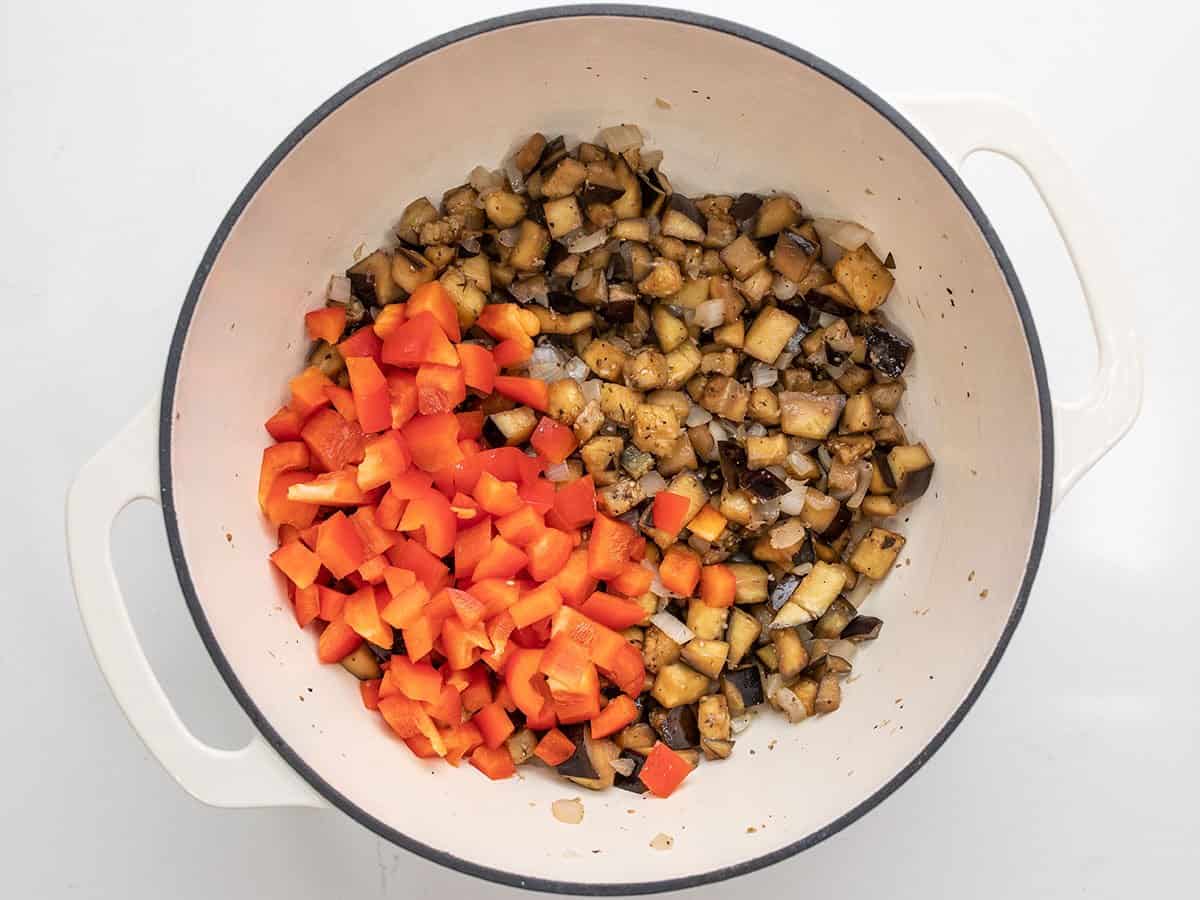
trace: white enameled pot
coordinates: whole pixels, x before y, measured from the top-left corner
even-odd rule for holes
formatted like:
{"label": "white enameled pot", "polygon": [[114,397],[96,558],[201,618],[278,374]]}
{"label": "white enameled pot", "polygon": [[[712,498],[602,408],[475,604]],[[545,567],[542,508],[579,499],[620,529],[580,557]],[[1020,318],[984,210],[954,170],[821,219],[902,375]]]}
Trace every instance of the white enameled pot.
{"label": "white enameled pot", "polygon": [[[218,229],[188,293],[171,348],[161,397],[82,469],[68,502],[69,547],[78,599],[97,659],[133,726],[181,786],[217,806],[332,805],[396,844],[473,875],[538,889],[590,893],[646,892],[703,883],[749,871],[808,847],[862,815],[909,777],[948,736],[982,689],[1020,618],[1042,548],[1051,506],[1132,424],[1140,402],[1141,372],[1135,340],[1114,318],[1128,292],[1067,169],[1023,116],[1003,104],[965,99],[905,105],[926,133],[854,79],[791,45],[730,23],[674,11],[630,7],[573,7],[508,16],[447,34],[388,61],[342,90],[295,130],[257,172]],[[254,491],[266,420],[306,350],[301,320],[357,245],[376,246],[409,200],[460,183],[475,164],[496,164],[531,130],[590,140],[602,125],[635,121],[666,155],[666,170],[681,191],[793,191],[810,213],[858,221],[873,229],[875,250],[895,255],[897,284],[887,312],[915,341],[902,419],[938,460],[933,485],[906,517],[904,562],[868,599],[868,611],[886,620],[881,639],[862,648],[840,712],[793,727],[774,713],[757,717],[728,762],[704,765],[675,797],[656,801],[620,791],[585,795],[583,823],[567,826],[550,815],[550,802],[582,792],[536,767],[505,783],[489,783],[470,767],[433,766],[413,758],[359,702],[357,684],[340,667],[317,665],[313,635],[297,631],[278,578],[266,561],[275,537],[258,512]],[[124,505],[139,496],[160,500],[182,589],[199,632],[226,681],[261,733],[246,748],[232,753],[206,747],[178,719],[142,653],[117,587],[107,548],[111,520]],[[1052,211],[1078,269],[1097,334],[1100,364],[1089,399],[1069,407],[1051,403],[1038,342],[1020,285],[995,234],[953,167],[978,148],[1006,153],[1025,167]],[[451,130],[436,142],[414,138],[448,121]],[[675,838],[669,852],[650,848],[659,832]]]}

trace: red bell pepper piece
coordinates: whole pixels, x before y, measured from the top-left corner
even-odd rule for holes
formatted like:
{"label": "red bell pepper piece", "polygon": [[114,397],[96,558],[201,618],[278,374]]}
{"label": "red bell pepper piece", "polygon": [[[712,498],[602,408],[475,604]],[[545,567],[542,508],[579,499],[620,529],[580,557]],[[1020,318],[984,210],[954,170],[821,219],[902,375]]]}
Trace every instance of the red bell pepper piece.
{"label": "red bell pepper piece", "polygon": [[510,578],[525,567],[528,560],[525,554],[520,550],[501,537],[495,537],[487,553],[476,566],[473,573],[474,577],[478,579],[491,578]]}
{"label": "red bell pepper piece", "polygon": [[701,598],[706,605],[716,607],[728,607],[734,605],[736,592],[736,578],[733,572],[728,566],[718,564],[703,567],[700,578]]}
{"label": "red bell pepper piece", "polygon": [[492,702],[493,697],[488,673],[486,668],[481,665],[477,664],[468,669],[468,683],[461,693],[462,708],[468,713],[473,713]]}
{"label": "red bell pepper piece", "polygon": [[486,555],[492,541],[491,520],[484,518],[480,523],[458,532],[453,549],[456,575],[460,578],[470,578],[476,566]]}
{"label": "red bell pepper piece", "polygon": [[399,537],[395,532],[386,530],[380,527],[378,523],[375,508],[371,506],[362,506],[351,515],[350,519],[357,529],[368,557],[378,556],[383,554],[395,544]]}
{"label": "red bell pepper piece", "polygon": [[334,384],[319,368],[309,367],[289,381],[291,396],[289,405],[301,418],[306,418],[318,409],[329,404],[329,399],[325,392],[325,388]]}
{"label": "red bell pepper piece", "polygon": [[572,430],[547,416],[543,416],[529,441],[534,449],[551,463],[561,463],[576,449],[578,443]]}
{"label": "red bell pepper piece", "polygon": [[305,323],[308,334],[311,340],[323,340],[331,344],[337,344],[340,339],[346,323],[346,308],[339,306],[330,306],[308,312],[305,317]]}
{"label": "red bell pepper piece", "polygon": [[501,747],[494,749],[484,746],[477,747],[470,757],[471,764],[491,780],[503,780],[515,774],[516,770],[512,757],[506,747]]}
{"label": "red bell pepper piece", "polygon": [[441,631],[441,636],[447,663],[453,668],[468,668],[478,660],[482,651],[493,649],[490,641],[487,637],[485,629],[481,622],[469,627],[465,625],[454,615],[444,621]]}
{"label": "red bell pepper piece", "polygon": [[629,561],[619,574],[606,580],[607,589],[614,591],[626,597],[639,597],[649,591],[653,582],[653,572],[638,562]]}
{"label": "red bell pepper piece", "polygon": [[566,533],[557,529],[547,527],[524,549],[529,559],[527,567],[530,576],[536,581],[543,582],[557,575],[567,563],[574,547],[571,537]]}
{"label": "red bell pepper piece", "polygon": [[587,676],[586,670],[592,665],[585,647],[572,639],[565,633],[560,633],[552,638],[542,652],[539,669],[551,682],[561,684],[566,690],[579,691],[584,689]]}
{"label": "red bell pepper piece", "polygon": [[357,410],[355,406],[353,394],[351,390],[335,385],[325,387],[325,392],[337,413],[349,422],[357,422],[358,418]]}
{"label": "red bell pepper piece", "polygon": [[328,587],[318,585],[319,607],[319,618],[327,622],[333,621],[342,615],[347,595]]}
{"label": "red bell pepper piece", "polygon": [[630,548],[630,560],[636,562],[641,562],[645,557],[647,542],[645,537],[638,535],[635,539]]}
{"label": "red bell pepper piece", "polygon": [[401,629],[406,649],[409,657],[414,660],[420,660],[427,656],[432,650],[441,630],[441,623],[436,623],[426,615],[420,615],[409,625]]}
{"label": "red bell pepper piece", "polygon": [[418,396],[418,411],[423,415],[450,412],[466,398],[466,387],[461,368],[440,365],[424,364],[417,370],[416,381]]}
{"label": "red bell pepper piece", "polygon": [[515,726],[503,707],[493,702],[480,709],[471,719],[478,727],[486,745],[493,749],[501,747],[508,738],[515,730]]}
{"label": "red bell pepper piece", "polygon": [[534,344],[528,337],[516,339],[509,339],[501,341],[493,350],[493,358],[498,368],[509,368],[516,367],[528,362],[532,355]]}
{"label": "red bell pepper piece", "polygon": [[[425,703],[426,710],[433,719],[446,726],[454,728],[461,723],[463,710],[460,694],[455,688],[448,684],[443,684],[438,697],[435,701]],[[447,736],[447,757],[449,760],[452,739]]]}
{"label": "red bell pepper piece", "polygon": [[515,630],[515,625],[506,610],[491,619],[487,624],[487,633],[489,640],[492,644],[492,650],[484,656],[484,661],[495,670],[499,671],[503,668],[507,653],[511,646],[510,639]]}
{"label": "red bell pepper piece", "polygon": [[575,754],[575,744],[562,732],[558,728],[553,728],[541,738],[533,753],[549,766],[556,767]]}
{"label": "red bell pepper piece", "polygon": [[318,658],[320,662],[326,664],[338,662],[357,649],[362,644],[363,638],[340,617],[328,623],[318,639]]}
{"label": "red bell pepper piece", "polygon": [[541,516],[531,506],[524,505],[515,511],[496,520],[496,528],[500,535],[513,544],[520,547],[524,547],[541,534],[545,527]]}
{"label": "red bell pepper piece", "polygon": [[680,532],[686,523],[690,504],[687,498],[669,491],[659,491],[654,498],[652,508],[654,527],[674,537]]}
{"label": "red bell pepper piece", "polygon": [[566,724],[591,720],[601,713],[599,683],[596,666],[589,661],[584,670],[583,683],[579,689],[565,690],[563,686],[548,680],[556,716],[559,722]]}
{"label": "red bell pepper piece", "polygon": [[491,619],[508,609],[519,599],[520,593],[519,585],[511,580],[495,578],[489,578],[477,581],[468,588],[468,592],[477,598],[484,606],[483,619]]}
{"label": "red bell pepper piece", "polygon": [[470,721],[456,723],[453,728],[447,729],[444,736],[447,748],[446,761],[452,765],[457,766],[463,758],[467,757],[483,744],[483,738],[477,727]]}
{"label": "red bell pepper piece", "polygon": [[424,545],[432,555],[440,558],[449,554],[453,550],[457,531],[457,518],[450,508],[450,504],[444,495],[437,491],[430,489],[410,500],[398,526],[398,531],[407,532],[421,529],[424,536]]}
{"label": "red bell pepper piece", "polygon": [[369,710],[376,711],[379,707],[379,692],[381,679],[372,679],[359,682],[360,694],[364,707]]}
{"label": "red bell pepper piece", "polygon": [[543,707],[538,714],[526,717],[526,727],[536,731],[544,731],[555,727],[559,722],[553,697],[546,681],[535,682],[535,687],[543,698]]}
{"label": "red bell pepper piece", "polygon": [[484,307],[476,322],[478,326],[498,340],[509,339],[528,339],[539,334],[540,325],[535,315],[515,304],[509,303],[491,304]]}
{"label": "red bell pepper piece", "polygon": [[292,484],[288,487],[287,499],[291,501],[326,506],[355,506],[372,503],[374,498],[371,493],[362,491],[357,485],[357,471],[353,465],[339,471],[329,472],[318,475],[312,480]]}
{"label": "red bell pepper piece", "polygon": [[596,589],[598,582],[588,573],[588,558],[587,551],[583,549],[574,549],[563,567],[548,583],[555,584],[567,605],[578,606]]}
{"label": "red bell pepper piece", "polygon": [[428,588],[421,582],[416,580],[410,571],[396,567],[388,567],[384,573],[384,578],[392,598],[381,611],[381,617],[395,628],[409,628],[424,612],[431,598]]}
{"label": "red bell pepper piece", "polygon": [[529,378],[517,376],[499,376],[495,377],[494,390],[498,393],[540,412],[545,412],[548,407],[548,385],[544,382]]}
{"label": "red bell pepper piece", "polygon": [[497,366],[490,351],[486,348],[476,344],[464,343],[457,347],[465,382],[468,387],[474,388],[485,394],[490,394],[494,386],[494,380],[497,374]]}
{"label": "red bell pepper piece", "polygon": [[403,303],[393,303],[383,307],[372,324],[372,329],[379,338],[385,340],[399,328],[406,318],[406,309]]}
{"label": "red bell pepper piece", "polygon": [[402,431],[415,465],[425,471],[434,472],[457,463],[464,458],[458,446],[458,421],[452,413],[447,412],[428,416],[418,416],[407,423]]}
{"label": "red bell pepper piece", "polygon": [[700,579],[701,571],[701,563],[696,553],[683,545],[675,544],[670,547],[664,555],[659,567],[659,578],[665,588],[684,597],[692,596]]}
{"label": "red bell pepper piece", "polygon": [[382,555],[370,557],[357,569],[357,573],[367,585],[382,585],[384,581],[384,573],[388,565],[386,557]]}
{"label": "red bell pepper piece", "polygon": [[631,698],[623,694],[611,700],[590,723],[592,739],[600,739],[610,736],[636,720],[639,716],[639,710]]}
{"label": "red bell pepper piece", "polygon": [[597,513],[594,521],[588,547],[588,572],[594,577],[603,579],[619,575],[630,558],[630,549],[636,538],[636,534],[630,525]]}
{"label": "red bell pepper piece", "polygon": [[659,740],[648,755],[639,775],[640,779],[652,793],[659,797],[668,797],[673,793],[692,770],[691,765],[681,756]]}
{"label": "red bell pepper piece", "polygon": [[607,627],[620,631],[641,623],[645,620],[646,614],[640,604],[598,591],[590,595],[588,599],[579,607],[579,611],[594,621]]}
{"label": "red bell pepper piece", "polygon": [[382,620],[379,615],[374,587],[367,585],[348,597],[345,603],[343,614],[344,622],[366,640],[376,645],[391,648],[393,640],[392,627]]}
{"label": "red bell pepper piece", "polygon": [[341,512],[337,512],[322,522],[319,527],[316,548],[316,554],[322,563],[337,578],[344,578],[359,567],[367,558],[366,550],[358,531],[347,517]]}
{"label": "red bell pepper piece", "polygon": [[359,425],[364,433],[373,433],[388,429],[392,425],[391,402],[388,383],[375,361],[368,357],[351,357],[345,361],[350,380]]}
{"label": "red bell pepper piece", "polygon": [[269,434],[277,441],[291,441],[300,439],[300,431],[304,420],[296,411],[287,406],[283,406],[265,422],[265,427]]}
{"label": "red bell pepper piece", "polygon": [[580,528],[592,522],[596,515],[596,496],[594,484],[590,474],[566,484],[559,489],[555,498],[554,511],[567,528]]}
{"label": "red bell pepper piece", "polygon": [[477,481],[472,494],[483,510],[495,516],[505,516],[519,509],[523,504],[517,489],[517,485],[509,481],[502,481],[487,471],[483,471]]}
{"label": "red bell pepper piece", "polygon": [[623,647],[633,647],[617,632],[594,621],[572,608],[564,606],[554,617],[552,631],[555,636],[564,633],[587,649],[590,659],[602,668],[609,670],[616,664]]}
{"label": "red bell pepper piece", "polygon": [[411,570],[432,594],[448,584],[450,580],[449,569],[440,559],[434,556],[423,546],[419,543],[401,538],[387,554],[392,565]]}
{"label": "red bell pepper piece", "polygon": [[371,357],[377,364],[382,363],[382,354],[383,342],[371,328],[363,327],[337,345],[339,352],[344,359],[359,357]]}
{"label": "red bell pepper piece", "polygon": [[321,559],[300,542],[293,542],[280,547],[269,558],[283,574],[287,576],[297,588],[307,588],[313,584],[320,570]]}
{"label": "red bell pepper piece", "polygon": [[552,584],[544,584],[522,596],[518,601],[509,608],[508,612],[517,628],[525,628],[537,621],[554,615],[563,604],[561,595]]}
{"label": "red bell pepper piece", "polygon": [[456,308],[449,294],[441,283],[434,281],[418,286],[412,293],[407,303],[407,314],[410,319],[424,312],[431,314],[448,338],[457,343],[462,339]]}
{"label": "red bell pepper piece", "polygon": [[417,414],[418,406],[418,393],[415,374],[411,372],[391,370],[385,376],[388,383],[391,415],[391,428],[400,429]]}
{"label": "red bell pepper piece", "polygon": [[414,662],[404,655],[397,654],[392,657],[388,670],[389,677],[404,695],[413,700],[432,703],[437,701],[442,692],[443,682],[441,674],[429,662]]}
{"label": "red bell pepper piece", "polygon": [[[481,410],[470,410],[472,411],[454,413],[459,424],[460,449],[465,456],[470,455],[464,444],[468,441],[472,442],[481,436],[485,417]],[[471,449],[478,453],[478,446],[474,445]]]}
{"label": "red bell pepper piece", "polygon": [[412,753],[419,758],[426,759],[435,759],[440,757],[428,739],[419,734],[411,738],[404,738],[404,742]]}
{"label": "red bell pepper piece", "polygon": [[400,737],[408,739],[423,736],[428,740],[433,750],[440,756],[444,756],[446,752],[445,744],[431,718],[420,704],[400,694],[394,694],[380,699],[379,710],[386,722]]}
{"label": "red bell pepper piece", "polygon": [[472,628],[482,620],[486,608],[486,604],[468,592],[456,589],[448,588],[444,590],[450,594],[455,613],[459,620],[468,628]]}
{"label": "red bell pepper piece", "polygon": [[635,698],[643,691],[646,677],[644,662],[641,652],[636,646],[626,643],[623,647],[617,648],[610,661],[601,667],[607,677],[622,691],[629,696]]}
{"label": "red bell pepper piece", "polygon": [[313,459],[326,472],[338,471],[348,465],[361,462],[364,454],[364,439],[363,430],[358,423],[348,421],[332,409],[323,409],[314,413],[301,429],[301,437],[308,447]]}
{"label": "red bell pepper piece", "polygon": [[411,459],[407,446],[400,432],[389,430],[365,442],[363,459],[357,469],[357,481],[360,488],[365,491],[379,487],[397,478],[409,469]]}
{"label": "red bell pepper piece", "polygon": [[312,525],[319,510],[318,506],[310,503],[298,502],[289,499],[288,493],[293,486],[306,483],[315,477],[310,471],[290,471],[278,475],[274,480],[267,497],[265,513],[270,522],[279,526],[288,525],[301,529],[305,529]]}
{"label": "red bell pepper piece", "polygon": [[509,650],[507,663],[504,670],[504,681],[513,702],[527,717],[534,717],[540,714],[547,698],[535,685],[540,682],[544,685],[544,676],[538,671],[543,651],[523,648],[513,648]]}
{"label": "red bell pepper piece", "polygon": [[376,512],[376,518],[379,525],[386,530],[395,532],[407,501],[402,501],[390,487],[384,494],[379,503]]}
{"label": "red bell pepper piece", "polygon": [[284,523],[277,528],[278,546],[301,540],[300,535],[300,531],[297,527],[290,524]]}
{"label": "red bell pepper piece", "polygon": [[540,516],[544,516],[554,508],[556,496],[556,489],[554,483],[536,477],[534,480],[523,483],[519,489],[520,497]]}
{"label": "red bell pepper piece", "polygon": [[429,473],[414,469],[406,472],[391,481],[391,491],[396,494],[397,498],[405,501],[413,499],[432,487],[433,479]]}
{"label": "red bell pepper piece", "polygon": [[459,364],[458,354],[434,316],[426,311],[409,318],[384,341],[382,355],[384,363],[409,368],[415,368],[426,363],[454,366]]}

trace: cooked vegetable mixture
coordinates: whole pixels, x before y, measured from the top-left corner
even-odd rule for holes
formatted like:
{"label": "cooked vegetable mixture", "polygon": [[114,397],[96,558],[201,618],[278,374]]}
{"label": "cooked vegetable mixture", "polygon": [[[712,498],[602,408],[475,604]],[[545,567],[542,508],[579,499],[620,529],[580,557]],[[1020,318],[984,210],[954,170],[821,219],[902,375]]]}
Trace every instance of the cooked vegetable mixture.
{"label": "cooked vegetable mixture", "polygon": [[362,698],[419,757],[468,762],[495,780],[536,758],[579,785],[670,795],[700,761],[728,758],[753,709],[767,702],[794,722],[836,710],[859,643],[877,638],[883,622],[859,611],[871,584],[888,575],[906,541],[888,522],[929,487],[934,462],[923,444],[911,442],[897,417],[911,345],[881,314],[894,282],[891,268],[866,244],[871,234],[854,223],[810,219],[788,194],[684,196],[676,192],[636,127],[621,124],[573,148],[535,133],[497,173],[478,167],[436,205],[424,196],[406,206],[395,228],[396,244],[378,249],[330,280],[327,305],[305,316],[313,346],[306,369],[290,381],[290,400],[265,425],[276,443],[263,453],[258,502],[280,535],[273,563],[286,575],[297,622],[319,627],[318,656],[360,678]]}

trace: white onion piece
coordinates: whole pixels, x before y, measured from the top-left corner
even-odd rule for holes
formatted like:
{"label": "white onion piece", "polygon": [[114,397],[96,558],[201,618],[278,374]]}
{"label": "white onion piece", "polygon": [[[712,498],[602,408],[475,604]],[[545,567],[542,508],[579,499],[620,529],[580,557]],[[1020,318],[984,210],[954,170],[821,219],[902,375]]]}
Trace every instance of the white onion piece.
{"label": "white onion piece", "polygon": [[873,464],[867,460],[860,460],[857,466],[857,483],[853,493],[846,502],[847,507],[851,509],[859,509],[868,491],[873,476]]}
{"label": "white onion piece", "polygon": [[832,465],[832,458],[830,453],[825,445],[820,445],[817,450],[818,459],[822,468],[824,469],[826,473],[829,471]]}
{"label": "white onion piece", "polygon": [[690,428],[709,423],[713,418],[711,413],[698,405],[692,404],[685,420],[685,425]]}
{"label": "white onion piece", "polygon": [[618,757],[610,762],[612,769],[617,773],[625,777],[632,775],[635,767],[635,761],[630,758],[624,758]]}
{"label": "white onion piece", "polygon": [[752,364],[750,371],[753,387],[757,388],[764,387],[769,387],[775,384],[779,377],[779,369],[761,362],[756,362]]}
{"label": "white onion piece", "polygon": [[850,251],[857,250],[873,236],[873,232],[856,223],[843,220],[823,218],[813,219],[813,225],[823,242],[828,241],[833,243],[845,250]]}
{"label": "white onion piece", "polygon": [[785,370],[790,367],[795,358],[796,354],[788,351],[782,351],[772,364],[773,368],[780,370]]}
{"label": "white onion piece", "polygon": [[469,254],[476,255],[480,252],[480,245],[478,237],[471,236],[460,241],[460,247]]}
{"label": "white onion piece", "polygon": [[807,709],[795,692],[788,687],[780,687],[772,697],[774,702],[792,724],[803,721],[807,716]]}
{"label": "white onion piece", "polygon": [[565,364],[565,370],[567,377],[580,381],[585,380],[590,370],[586,364],[580,357],[574,356]]}
{"label": "white onion piece", "polygon": [[601,388],[601,381],[597,379],[590,379],[582,382],[581,389],[586,401],[592,402],[600,400]]}
{"label": "white onion piece", "polygon": [[775,549],[780,549],[791,546],[803,539],[805,532],[805,525],[798,519],[789,519],[788,521],[775,527],[770,533],[770,546]]}
{"label": "white onion piece", "polygon": [[724,319],[725,305],[723,300],[715,299],[702,302],[695,309],[693,322],[703,329],[712,329],[722,324]]}
{"label": "white onion piece", "polygon": [[334,302],[345,303],[349,301],[351,297],[351,283],[348,277],[337,275],[332,275],[327,290],[327,299]]}
{"label": "white onion piece", "polygon": [[792,453],[807,454],[819,446],[821,442],[815,439],[798,437],[789,437],[789,446]]}
{"label": "white onion piece", "polygon": [[515,158],[509,158],[504,165],[504,173],[507,178],[511,192],[520,194],[524,192],[525,188],[525,180],[524,176],[516,165]]}
{"label": "white onion piece", "polygon": [[863,604],[872,590],[875,583],[869,578],[860,576],[857,583],[854,588],[844,594],[845,598],[857,609],[861,609]]}
{"label": "white onion piece", "polygon": [[819,312],[818,321],[819,326],[823,328],[827,327],[837,321],[840,317],[824,311]]}
{"label": "white onion piece", "polygon": [[792,490],[780,497],[780,503],[781,513],[792,516],[800,515],[804,508],[807,490],[806,486],[799,482],[789,479],[785,481]]}
{"label": "white onion piece", "polygon": [[643,136],[638,126],[631,124],[622,124],[602,129],[599,134],[599,140],[604,143],[611,152],[620,153],[632,148],[640,148],[643,143]]}
{"label": "white onion piece", "polygon": [[764,693],[767,699],[774,704],[774,696],[784,687],[783,678],[778,672],[772,672],[766,679],[764,683]]}
{"label": "white onion piece", "polygon": [[739,734],[746,730],[750,725],[753,719],[752,715],[746,714],[731,718],[731,729],[733,734]]}
{"label": "white onion piece", "polygon": [[570,468],[565,462],[553,465],[546,469],[545,475],[548,480],[552,482],[564,482],[572,480],[573,476]]}
{"label": "white onion piece", "polygon": [[612,335],[607,338],[609,343],[628,354],[632,354],[634,352],[631,344],[625,339],[617,335]]}
{"label": "white onion piece", "polygon": [[720,424],[716,418],[713,418],[708,424],[710,432],[714,441],[717,442],[728,440],[729,435],[725,428]]}
{"label": "white onion piece", "polygon": [[607,240],[607,232],[603,229],[598,229],[588,234],[583,234],[571,241],[567,246],[568,252],[582,254],[595,249],[603,245]]}
{"label": "white onion piece", "polygon": [[813,563],[809,562],[797,564],[792,570],[792,574],[803,577],[813,570]]}
{"label": "white onion piece", "polygon": [[766,436],[767,430],[765,426],[760,423],[753,423],[745,428],[745,433],[747,437],[761,437]]}
{"label": "white onion piece", "polygon": [[481,193],[489,188],[493,190],[504,185],[504,174],[493,172],[482,166],[476,166],[471,172],[468,179],[472,188]]}
{"label": "white onion piece", "polygon": [[663,162],[664,154],[662,150],[645,150],[640,153],[640,170],[643,171],[658,167]]}
{"label": "white onion piece", "polygon": [[657,627],[678,644],[683,645],[693,639],[694,633],[680,620],[668,612],[660,612],[650,617],[650,623]]}
{"label": "white onion piece", "polygon": [[795,297],[798,290],[798,285],[794,282],[781,275],[776,275],[772,284],[772,291],[775,297],[780,300],[789,300]]}
{"label": "white onion piece", "polygon": [[578,291],[588,286],[591,282],[595,274],[595,269],[582,269],[572,278],[571,287],[573,291]]}
{"label": "white onion piece", "polygon": [[667,483],[664,477],[656,470],[651,470],[639,479],[639,484],[644,495],[648,497],[652,497],[659,492],[666,489]]}
{"label": "white onion piece", "polygon": [[847,661],[852,663],[858,650],[859,645],[851,641],[838,639],[834,641],[829,647],[827,651],[829,655],[837,656]]}
{"label": "white onion piece", "polygon": [[520,228],[516,226],[510,228],[504,229],[497,233],[496,238],[499,243],[506,247],[511,247],[515,246],[519,238]]}
{"label": "white onion piece", "polygon": [[780,514],[780,502],[779,498],[774,498],[769,500],[760,500],[752,505],[751,521],[751,525],[760,524],[772,524],[777,520]]}

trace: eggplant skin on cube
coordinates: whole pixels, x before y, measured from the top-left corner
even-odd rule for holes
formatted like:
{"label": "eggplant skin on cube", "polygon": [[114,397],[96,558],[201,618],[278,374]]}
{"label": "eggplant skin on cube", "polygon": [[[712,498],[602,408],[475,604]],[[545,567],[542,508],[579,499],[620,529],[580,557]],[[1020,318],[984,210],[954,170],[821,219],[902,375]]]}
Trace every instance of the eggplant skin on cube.
{"label": "eggplant skin on cube", "polygon": [[757,666],[752,664],[740,668],[726,670],[721,679],[721,690],[726,699],[730,714],[734,716],[743,715],[747,710],[764,702],[765,698],[761,674]]}
{"label": "eggplant skin on cube", "polygon": [[905,369],[912,349],[912,345],[893,333],[879,326],[872,326],[867,332],[868,361],[872,367],[884,375],[893,378],[899,377]]}
{"label": "eggplant skin on cube", "polygon": [[651,711],[648,717],[651,726],[665,744],[674,751],[698,746],[701,736],[695,711],[691,705],[686,705],[669,709],[659,707]]}

